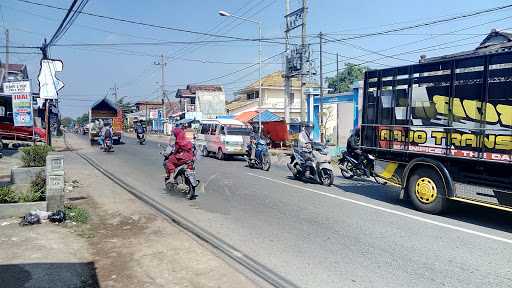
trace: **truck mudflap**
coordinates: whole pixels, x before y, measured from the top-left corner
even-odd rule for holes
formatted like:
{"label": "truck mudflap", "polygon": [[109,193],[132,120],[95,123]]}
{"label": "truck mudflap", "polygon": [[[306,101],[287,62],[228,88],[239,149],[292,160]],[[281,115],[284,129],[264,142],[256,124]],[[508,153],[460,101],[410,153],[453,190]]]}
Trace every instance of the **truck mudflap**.
{"label": "truck mudflap", "polygon": [[377,176],[390,182],[397,185],[402,185],[401,181],[404,171],[406,164],[391,161],[375,160],[374,172],[375,172]]}

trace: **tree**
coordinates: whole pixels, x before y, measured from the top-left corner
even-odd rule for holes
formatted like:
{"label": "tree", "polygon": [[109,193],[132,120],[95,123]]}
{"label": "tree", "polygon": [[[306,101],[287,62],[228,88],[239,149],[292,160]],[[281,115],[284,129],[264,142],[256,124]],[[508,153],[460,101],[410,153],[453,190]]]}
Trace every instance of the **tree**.
{"label": "tree", "polygon": [[115,104],[122,110],[124,116],[125,115],[131,113],[132,113],[136,110],[135,109],[134,105],[130,102],[126,102],[123,100],[127,97],[124,96],[120,98],[119,98]]}
{"label": "tree", "polygon": [[88,123],[89,121],[89,117],[88,113],[84,113],[84,114],[76,118],[76,122],[80,125],[84,125]]}
{"label": "tree", "polygon": [[65,117],[61,119],[61,125],[65,127],[71,127],[73,125],[74,121],[71,117]]}
{"label": "tree", "polygon": [[354,81],[363,80],[365,70],[368,70],[368,67],[355,64],[351,63],[345,63],[345,67],[336,76],[327,78],[328,88],[333,90],[336,93],[347,92],[351,91]]}

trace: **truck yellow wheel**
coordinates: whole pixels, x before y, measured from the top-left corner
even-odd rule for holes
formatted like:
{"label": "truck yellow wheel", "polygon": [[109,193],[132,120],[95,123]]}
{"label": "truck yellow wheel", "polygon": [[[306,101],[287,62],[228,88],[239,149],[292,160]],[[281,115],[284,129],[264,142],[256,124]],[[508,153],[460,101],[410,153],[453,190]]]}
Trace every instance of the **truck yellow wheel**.
{"label": "truck yellow wheel", "polygon": [[446,210],[448,203],[446,192],[445,182],[442,176],[435,167],[423,166],[412,170],[408,177],[406,189],[407,189],[409,198],[415,208],[421,211],[432,214],[439,214]]}
{"label": "truck yellow wheel", "polygon": [[426,204],[430,204],[430,203],[434,202],[437,197],[437,189],[436,185],[432,179],[425,177],[421,177],[423,178],[418,179],[415,186],[415,193],[418,200]]}

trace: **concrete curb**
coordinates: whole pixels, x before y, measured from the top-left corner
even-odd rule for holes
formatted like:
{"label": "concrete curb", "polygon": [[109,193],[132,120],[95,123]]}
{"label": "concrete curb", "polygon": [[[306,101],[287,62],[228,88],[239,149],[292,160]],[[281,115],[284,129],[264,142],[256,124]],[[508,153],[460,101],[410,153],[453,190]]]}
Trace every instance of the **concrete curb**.
{"label": "concrete curb", "polygon": [[32,211],[38,210],[47,211],[47,201],[42,201],[40,202],[15,203],[5,204],[0,204],[0,219],[4,218],[17,217],[21,217],[28,213]]}

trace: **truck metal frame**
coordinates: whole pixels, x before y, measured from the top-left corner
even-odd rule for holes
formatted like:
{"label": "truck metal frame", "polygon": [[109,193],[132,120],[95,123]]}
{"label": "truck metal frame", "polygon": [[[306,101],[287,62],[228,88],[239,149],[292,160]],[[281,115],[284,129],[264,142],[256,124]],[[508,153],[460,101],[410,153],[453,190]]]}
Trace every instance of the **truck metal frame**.
{"label": "truck metal frame", "polygon": [[512,211],[512,51],[490,54],[462,57],[366,72],[364,84],[363,116],[361,128],[361,145],[363,150],[376,156],[376,171],[381,177],[402,186],[401,197],[410,199],[417,209],[430,213],[441,213],[449,203],[448,199],[463,201]]}

